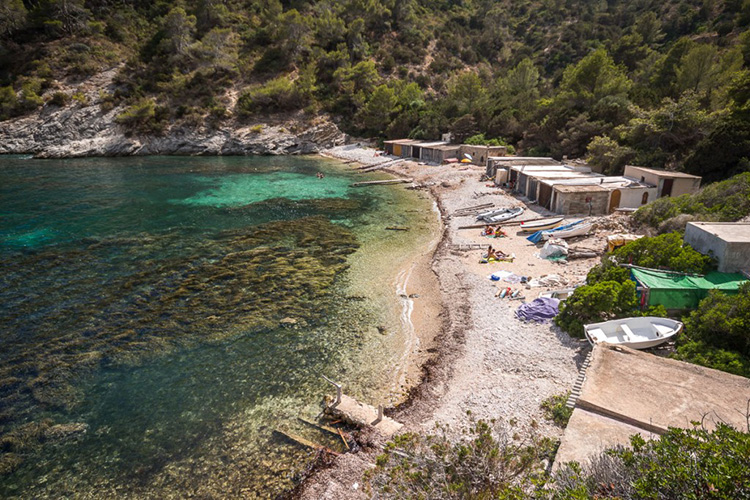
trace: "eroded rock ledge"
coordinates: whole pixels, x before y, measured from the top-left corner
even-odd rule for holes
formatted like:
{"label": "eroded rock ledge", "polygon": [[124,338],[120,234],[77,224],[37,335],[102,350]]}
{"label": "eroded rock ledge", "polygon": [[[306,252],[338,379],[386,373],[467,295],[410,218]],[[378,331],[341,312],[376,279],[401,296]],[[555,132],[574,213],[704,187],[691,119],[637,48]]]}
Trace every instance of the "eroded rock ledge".
{"label": "eroded rock ledge", "polygon": [[59,158],[97,156],[163,155],[246,155],[250,154],[273,155],[314,153],[344,143],[345,135],[326,115],[310,117],[301,112],[252,124],[245,123],[232,119],[215,128],[204,126],[193,127],[173,126],[162,136],[148,136],[128,135],[126,129],[116,123],[115,118],[124,110],[120,106],[103,113],[100,104],[100,90],[110,90],[117,68],[113,68],[72,87],[61,86],[63,90],[74,91],[85,94],[87,103],[76,101],[64,107],[46,105],[34,114],[0,122],[0,154],[32,154],[41,158]]}

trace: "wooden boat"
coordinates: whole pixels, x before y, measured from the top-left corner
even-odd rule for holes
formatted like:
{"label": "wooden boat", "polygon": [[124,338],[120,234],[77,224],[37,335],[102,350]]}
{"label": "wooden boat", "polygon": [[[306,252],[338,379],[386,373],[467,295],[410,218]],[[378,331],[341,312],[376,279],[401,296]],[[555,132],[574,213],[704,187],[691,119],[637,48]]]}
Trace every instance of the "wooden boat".
{"label": "wooden boat", "polygon": [[551,229],[556,227],[560,225],[564,218],[563,216],[526,222],[521,223],[520,228],[521,231],[530,232],[538,231],[542,230]]}
{"label": "wooden boat", "polygon": [[585,334],[588,340],[592,345],[604,342],[617,345],[621,345],[635,349],[645,349],[657,346],[666,342],[680,332],[683,328],[683,324],[678,321],[666,318],[656,317],[633,317],[586,325],[584,327]]}
{"label": "wooden boat", "polygon": [[541,235],[542,239],[547,240],[551,237],[564,239],[588,234],[593,226],[593,224],[589,223],[580,224],[580,223],[566,229],[555,229],[548,231],[543,231]]}
{"label": "wooden boat", "polygon": [[514,218],[520,215],[524,212],[524,208],[519,207],[507,208],[482,213],[477,216],[477,220],[481,220],[488,223],[497,223]]}

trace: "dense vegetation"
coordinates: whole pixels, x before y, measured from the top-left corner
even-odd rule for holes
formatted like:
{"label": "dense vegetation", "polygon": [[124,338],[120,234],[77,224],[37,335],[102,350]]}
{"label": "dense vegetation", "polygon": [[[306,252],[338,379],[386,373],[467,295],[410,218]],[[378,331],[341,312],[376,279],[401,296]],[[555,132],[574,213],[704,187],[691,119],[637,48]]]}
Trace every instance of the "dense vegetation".
{"label": "dense vegetation", "polygon": [[625,245],[602,257],[601,263],[590,270],[587,276],[586,285],[578,288],[568,299],[560,304],[560,312],[554,322],[572,336],[583,337],[585,324],[620,318],[644,315],[653,316],[666,316],[666,310],[661,306],[650,307],[645,311],[641,311],[635,288],[635,283],[629,279],[629,270],[617,264],[625,264],[690,273],[705,273],[715,267],[712,259],[699,253],[684,243],[682,237],[677,233],[668,233],[653,237],[644,237]]}
{"label": "dense vegetation", "polygon": [[742,286],[738,295],[729,296],[717,291],[712,291],[685,320],[685,333],[679,340],[675,357],[683,360],[750,378],[750,282]]}
{"label": "dense vegetation", "polygon": [[548,440],[533,440],[529,443],[517,442],[508,437],[507,428],[480,421],[469,429],[464,440],[457,443],[449,441],[443,433],[422,437],[410,434],[396,438],[378,459],[376,468],[367,474],[368,484],[380,498],[481,499],[497,498],[508,499],[524,498],[568,500],[589,498],[638,499],[654,498],[687,499],[715,498],[720,499],[747,498],[750,494],[750,435],[722,424],[714,432],[698,427],[690,429],[673,428],[657,439],[645,441],[639,436],[631,437],[631,446],[612,449],[603,452],[585,467],[572,463],[550,476],[544,472],[555,446]]}
{"label": "dense vegetation", "polygon": [[348,0],[341,1],[217,0],[146,1],[142,0],[6,0],[0,8],[0,119],[30,112],[45,104],[59,107],[67,97],[53,97],[59,80],[75,81],[122,63],[115,90],[100,96],[107,107],[122,103],[130,107],[118,119],[126,126],[156,134],[173,124],[213,126],[233,117],[244,119],[288,111],[329,112],[350,132],[386,137],[434,138],[449,130],[460,140],[477,135],[506,141],[528,154],[585,156],[614,173],[626,162],[650,166],[679,168],[716,180],[750,168],[750,71],[750,4],[739,0],[716,2],[701,0],[574,2],[567,0],[542,1]]}

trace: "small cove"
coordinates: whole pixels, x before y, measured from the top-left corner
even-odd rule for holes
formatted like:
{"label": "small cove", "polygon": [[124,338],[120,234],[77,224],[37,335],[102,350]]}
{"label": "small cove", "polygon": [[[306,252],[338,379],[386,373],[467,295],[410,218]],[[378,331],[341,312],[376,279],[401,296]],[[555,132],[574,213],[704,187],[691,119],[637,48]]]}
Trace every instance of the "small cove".
{"label": "small cove", "polygon": [[[398,187],[351,189],[349,183],[364,178],[336,163],[317,158],[190,158],[156,157],[41,161],[16,158],[0,158],[0,212],[0,263],[2,274],[2,360],[3,435],[14,440],[4,448],[5,472],[0,478],[0,494],[6,497],[90,496],[100,498],[180,498],[189,493],[213,498],[246,494],[271,498],[291,486],[311,455],[278,439],[275,428],[303,434],[296,417],[314,418],[328,389],[320,373],[344,381],[349,392],[370,401],[394,402],[392,363],[401,358],[405,342],[394,285],[399,270],[432,237],[436,221],[425,195]],[[49,425],[85,423],[87,432],[54,442],[49,437]],[[409,232],[384,231],[389,225],[410,226]],[[278,321],[291,317],[296,323],[283,328]]]}

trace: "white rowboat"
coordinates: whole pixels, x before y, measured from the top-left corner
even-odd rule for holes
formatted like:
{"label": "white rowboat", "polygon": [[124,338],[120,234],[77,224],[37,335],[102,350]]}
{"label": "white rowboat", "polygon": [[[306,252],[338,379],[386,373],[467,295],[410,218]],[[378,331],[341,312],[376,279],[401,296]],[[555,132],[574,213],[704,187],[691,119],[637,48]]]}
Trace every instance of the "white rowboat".
{"label": "white rowboat", "polygon": [[589,342],[593,345],[604,342],[616,345],[621,345],[635,349],[645,349],[657,346],[666,342],[680,332],[683,328],[683,324],[678,321],[666,318],[654,317],[633,317],[586,325],[584,327],[585,334]]}
{"label": "white rowboat", "polygon": [[477,220],[481,220],[488,223],[496,223],[511,219],[520,215],[524,212],[524,209],[520,207],[514,208],[507,208],[481,213],[477,216]]}
{"label": "white rowboat", "polygon": [[551,237],[558,238],[562,238],[562,239],[585,235],[591,231],[593,224],[589,223],[582,224],[578,224],[574,226],[567,229],[563,229],[550,231],[542,231],[542,239],[546,240]]}
{"label": "white rowboat", "polygon": [[521,223],[520,228],[521,231],[531,232],[548,229],[551,229],[560,225],[564,218],[565,217],[556,217],[534,221],[525,222]]}

